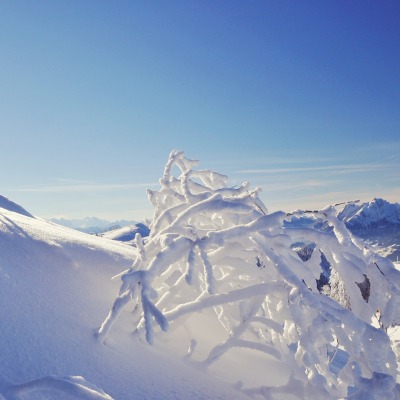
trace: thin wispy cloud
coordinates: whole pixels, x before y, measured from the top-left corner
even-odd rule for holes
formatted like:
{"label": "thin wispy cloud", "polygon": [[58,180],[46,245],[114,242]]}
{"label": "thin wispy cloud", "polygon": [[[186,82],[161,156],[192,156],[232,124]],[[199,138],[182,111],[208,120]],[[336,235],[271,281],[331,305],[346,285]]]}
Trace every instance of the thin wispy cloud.
{"label": "thin wispy cloud", "polygon": [[[273,156],[269,157],[257,160],[266,164],[303,164],[328,163],[332,163],[342,161],[335,157],[315,157],[301,156],[303,157],[295,156],[292,157],[288,156]],[[254,161],[254,159],[251,160]]]}
{"label": "thin wispy cloud", "polygon": [[386,160],[395,160],[400,158],[400,154],[395,154],[397,155],[393,155],[386,158]]}
{"label": "thin wispy cloud", "polygon": [[120,184],[86,184],[51,185],[46,185],[16,188],[15,191],[22,192],[30,192],[53,193],[57,193],[98,192],[118,191],[152,187],[159,185],[158,183],[154,183]]}
{"label": "thin wispy cloud", "polygon": [[262,187],[262,189],[268,192],[283,191],[289,190],[294,191],[307,190],[317,188],[327,187],[333,183],[331,181],[323,180],[316,180],[312,179],[312,180],[301,181],[291,182],[278,182],[269,184],[269,183],[258,185]]}
{"label": "thin wispy cloud", "polygon": [[[390,177],[385,180],[388,182],[396,182],[396,183],[400,182],[400,177],[399,175],[395,175],[397,176]],[[399,187],[399,191],[400,193],[400,189]]]}
{"label": "thin wispy cloud", "polygon": [[73,179],[69,178],[57,178],[53,180],[56,182],[60,182],[66,184],[93,184],[93,182],[82,180]]}
{"label": "thin wispy cloud", "polygon": [[[296,165],[303,166],[319,164],[339,164],[347,162],[345,157],[316,156],[303,151],[301,155],[297,154],[289,155],[291,154],[279,155],[275,153],[272,155],[266,154],[263,156],[258,156],[246,154],[241,154],[235,155],[234,160],[232,158],[212,160],[212,164],[213,168],[217,168],[221,172],[241,168],[241,166],[258,165],[274,165],[278,166],[287,165]],[[201,167],[205,164],[201,162],[199,166]],[[233,172],[238,172],[243,171],[240,169]]]}
{"label": "thin wispy cloud", "polygon": [[398,152],[400,149],[400,140],[393,140],[391,141],[375,142],[372,144],[364,144],[354,150],[356,151],[363,152],[367,153],[368,152],[376,153],[377,151],[381,152],[384,151],[393,152],[397,150]]}
{"label": "thin wispy cloud", "polygon": [[275,174],[290,173],[307,172],[311,171],[314,172],[323,171],[348,172],[366,172],[379,170],[383,170],[392,168],[392,166],[385,164],[348,164],[344,165],[335,165],[307,167],[296,167],[276,168],[248,169],[235,171],[235,173],[256,174]]}

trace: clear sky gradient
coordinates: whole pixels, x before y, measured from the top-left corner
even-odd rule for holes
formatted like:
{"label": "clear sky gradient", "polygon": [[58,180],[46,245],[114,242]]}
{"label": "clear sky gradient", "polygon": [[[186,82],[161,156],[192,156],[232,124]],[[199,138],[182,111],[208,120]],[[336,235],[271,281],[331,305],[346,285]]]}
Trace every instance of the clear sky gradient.
{"label": "clear sky gradient", "polygon": [[170,151],[175,148],[184,150],[189,158],[200,159],[200,167],[227,174],[232,185],[246,181],[263,188],[262,199],[270,210],[320,207],[341,201],[379,197],[398,202],[400,197],[400,2],[396,0],[261,1],[251,0],[170,0],[118,0],[24,1],[0,1],[0,70],[1,194],[20,204],[33,214],[43,216],[123,218],[140,220],[153,214],[146,196],[146,187],[155,189]]}

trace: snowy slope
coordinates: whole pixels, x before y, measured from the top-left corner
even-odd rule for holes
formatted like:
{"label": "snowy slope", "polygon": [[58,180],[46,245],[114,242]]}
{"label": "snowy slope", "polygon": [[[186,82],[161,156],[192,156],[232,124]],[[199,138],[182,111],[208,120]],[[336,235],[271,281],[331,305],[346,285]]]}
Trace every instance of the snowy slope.
{"label": "snowy slope", "polygon": [[[134,339],[130,333],[132,328],[124,315],[119,323],[118,336],[102,344],[97,338],[95,333],[108,311],[118,291],[120,282],[110,278],[130,266],[135,255],[135,249],[122,243],[88,235],[41,220],[32,218],[0,207],[0,398],[10,399],[111,399],[122,400],[145,399],[241,399],[243,394],[199,371],[189,368],[180,361]],[[37,391],[30,391],[33,387],[40,387]]]}
{"label": "snowy slope", "polygon": [[32,214],[31,214],[19,205],[6,198],[5,197],[0,195],[0,208],[24,215],[29,217],[33,217]]}

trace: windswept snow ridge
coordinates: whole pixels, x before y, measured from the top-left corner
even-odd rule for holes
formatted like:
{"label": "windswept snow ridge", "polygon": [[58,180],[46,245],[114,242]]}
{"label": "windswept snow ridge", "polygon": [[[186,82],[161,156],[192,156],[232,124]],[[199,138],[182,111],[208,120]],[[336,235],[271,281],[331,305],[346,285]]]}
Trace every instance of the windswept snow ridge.
{"label": "windswept snow ridge", "polygon": [[[367,393],[375,399],[394,399],[397,395],[397,362],[386,329],[400,320],[400,275],[391,262],[360,246],[337,215],[336,208],[330,207],[311,213],[320,226],[294,226],[289,222],[311,215],[300,210],[290,214],[279,212],[270,215],[258,196],[258,189],[252,190],[247,183],[238,188],[227,188],[225,176],[206,170],[194,170],[197,162],[186,158],[183,152],[173,150],[165,168],[160,191],[147,191],[154,208],[154,217],[149,238],[144,243],[140,235],[136,235],[137,257],[132,267],[123,274],[119,292],[97,335],[104,344],[119,334],[126,307],[135,310],[130,319],[137,337],[159,346],[163,343],[185,357],[188,363],[202,367],[230,381],[246,394],[256,398],[280,398],[317,399],[362,398]],[[329,283],[322,287],[317,284],[328,265],[330,269]],[[300,243],[306,243],[311,253],[303,257],[296,246]],[[181,172],[176,178],[173,173],[174,168]]]}
{"label": "windswept snow ridge", "polygon": [[0,195],[0,208],[21,214],[29,217],[33,217],[34,216],[24,209],[24,208],[8,199]]}

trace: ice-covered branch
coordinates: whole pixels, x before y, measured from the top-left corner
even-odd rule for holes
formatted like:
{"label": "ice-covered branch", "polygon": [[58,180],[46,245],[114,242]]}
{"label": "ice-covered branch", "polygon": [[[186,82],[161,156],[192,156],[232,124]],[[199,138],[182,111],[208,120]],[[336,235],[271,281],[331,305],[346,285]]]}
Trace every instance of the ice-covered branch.
{"label": "ice-covered branch", "polygon": [[[397,364],[385,328],[400,321],[400,276],[391,263],[360,246],[336,215],[336,209],[330,206],[322,210],[269,213],[259,197],[259,189],[251,190],[247,182],[237,188],[228,187],[226,176],[207,170],[195,170],[198,161],[188,160],[182,151],[172,151],[166,164],[159,191],[149,191],[149,197],[155,209],[150,235],[144,243],[139,235],[135,239],[138,255],[131,268],[120,275],[121,288],[108,315],[97,333],[103,341],[116,328],[122,312],[130,303],[142,315],[134,320],[134,330],[151,344],[161,331],[178,330],[182,326],[186,339],[181,339],[183,349],[190,349],[187,357],[207,366],[228,357],[231,352],[240,351],[242,356],[250,352],[260,354],[259,369],[264,365],[268,375],[269,360],[275,359],[292,372],[286,385],[274,387],[261,386],[243,390],[249,394],[268,398],[280,393],[309,398],[345,398],[351,390],[361,396],[375,382],[388,382],[389,393],[393,393]],[[199,331],[205,320],[207,324],[206,332]],[[375,324],[377,312],[381,329]]]}

